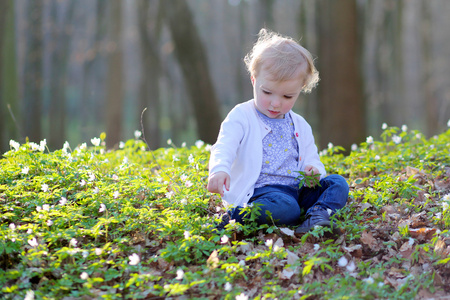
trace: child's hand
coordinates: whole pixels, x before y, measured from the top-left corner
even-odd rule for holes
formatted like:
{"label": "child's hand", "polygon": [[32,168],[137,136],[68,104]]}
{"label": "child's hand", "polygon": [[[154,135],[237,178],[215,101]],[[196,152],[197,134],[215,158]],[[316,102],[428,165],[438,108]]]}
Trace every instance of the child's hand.
{"label": "child's hand", "polygon": [[315,175],[313,176],[317,179],[314,181],[310,181],[309,185],[306,185],[311,188],[312,187],[316,186],[320,179],[320,174],[319,170],[315,167],[310,165],[307,165],[304,170],[305,174],[305,175],[310,176]]}
{"label": "child's hand", "polygon": [[224,186],[227,191],[229,191],[230,185],[230,176],[225,172],[218,172],[213,174],[209,177],[208,182],[207,188],[209,192],[215,193],[219,193],[222,197],[224,194]]}

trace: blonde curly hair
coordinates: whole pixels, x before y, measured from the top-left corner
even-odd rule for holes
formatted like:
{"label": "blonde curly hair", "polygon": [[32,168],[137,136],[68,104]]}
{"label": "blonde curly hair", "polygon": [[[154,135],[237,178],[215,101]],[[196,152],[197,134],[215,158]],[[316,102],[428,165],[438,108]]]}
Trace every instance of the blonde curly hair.
{"label": "blonde curly hair", "polygon": [[290,37],[286,37],[263,28],[259,32],[257,41],[250,52],[245,56],[244,61],[251,76],[257,77],[262,67],[270,73],[273,81],[283,81],[291,79],[301,75],[304,76],[304,83],[302,91],[308,93],[316,86],[319,80],[319,73],[315,67],[313,58],[310,52]]}

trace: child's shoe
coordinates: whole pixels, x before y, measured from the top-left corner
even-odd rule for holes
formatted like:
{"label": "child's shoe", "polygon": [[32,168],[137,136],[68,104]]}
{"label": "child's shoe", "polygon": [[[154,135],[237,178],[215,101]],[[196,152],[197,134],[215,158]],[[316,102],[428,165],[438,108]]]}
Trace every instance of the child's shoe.
{"label": "child's shoe", "polygon": [[330,226],[330,218],[329,213],[325,210],[315,210],[308,215],[307,218],[300,226],[296,228],[295,233],[305,233],[316,226]]}

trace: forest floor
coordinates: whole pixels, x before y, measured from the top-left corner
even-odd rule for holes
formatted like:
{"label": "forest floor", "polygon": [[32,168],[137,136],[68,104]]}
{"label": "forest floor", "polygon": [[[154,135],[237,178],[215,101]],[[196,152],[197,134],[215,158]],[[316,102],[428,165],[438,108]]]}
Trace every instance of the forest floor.
{"label": "forest floor", "polygon": [[[191,147],[173,145],[170,141],[167,148],[148,151],[145,142],[138,138],[130,140],[114,151],[104,151],[105,134],[91,140],[93,146],[81,145],[72,150],[68,143],[61,150],[49,151],[45,142],[20,144],[11,141],[11,149],[0,160],[0,297],[8,299],[323,299],[449,299],[450,292],[450,130],[428,140],[419,132],[387,126],[378,141],[369,136],[366,142],[354,146],[349,155],[343,155],[340,147],[331,145],[320,154],[328,173],[342,174],[350,185],[348,204],[334,216],[335,228],[317,227],[305,234],[296,236],[292,228],[264,225],[231,223],[219,235],[211,229],[225,210],[219,197],[206,191],[207,167],[210,146],[199,141]],[[254,219],[258,211],[247,208]]]}

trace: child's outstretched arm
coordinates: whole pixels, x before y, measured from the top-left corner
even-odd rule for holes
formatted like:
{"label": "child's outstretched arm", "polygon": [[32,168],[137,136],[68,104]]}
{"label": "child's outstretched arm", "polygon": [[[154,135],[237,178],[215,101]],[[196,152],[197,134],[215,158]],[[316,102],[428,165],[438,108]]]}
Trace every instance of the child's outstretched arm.
{"label": "child's outstretched arm", "polygon": [[227,191],[229,191],[230,187],[230,176],[225,172],[219,172],[212,174],[208,179],[208,183],[207,188],[209,192],[214,193],[219,193],[222,197],[224,194],[224,186]]}

